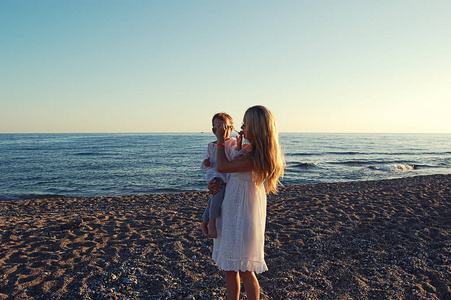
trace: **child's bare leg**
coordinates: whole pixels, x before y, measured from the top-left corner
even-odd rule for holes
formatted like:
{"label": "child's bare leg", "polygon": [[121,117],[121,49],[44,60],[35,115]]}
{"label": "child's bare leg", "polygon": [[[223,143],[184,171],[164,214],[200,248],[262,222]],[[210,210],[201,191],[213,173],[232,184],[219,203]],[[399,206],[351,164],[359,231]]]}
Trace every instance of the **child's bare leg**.
{"label": "child's bare leg", "polygon": [[207,223],[203,222],[202,222],[200,226],[201,231],[202,231],[204,236],[207,237],[209,237]]}
{"label": "child's bare leg", "polygon": [[211,218],[209,219],[208,228],[208,236],[212,238],[217,238],[216,220],[216,218]]}

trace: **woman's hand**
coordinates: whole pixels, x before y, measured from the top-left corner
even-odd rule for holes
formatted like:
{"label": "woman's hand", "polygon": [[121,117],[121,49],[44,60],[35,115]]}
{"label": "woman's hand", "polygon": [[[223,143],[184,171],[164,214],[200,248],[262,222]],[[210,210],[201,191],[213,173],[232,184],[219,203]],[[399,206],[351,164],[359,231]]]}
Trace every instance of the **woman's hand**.
{"label": "woman's hand", "polygon": [[208,189],[211,194],[214,195],[218,193],[221,186],[221,183],[219,182],[213,181],[213,180],[208,183]]}

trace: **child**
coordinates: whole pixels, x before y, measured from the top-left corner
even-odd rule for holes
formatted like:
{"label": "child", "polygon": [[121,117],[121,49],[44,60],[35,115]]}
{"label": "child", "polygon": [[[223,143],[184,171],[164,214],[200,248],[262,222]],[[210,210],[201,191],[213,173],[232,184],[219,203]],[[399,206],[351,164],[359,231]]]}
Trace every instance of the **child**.
{"label": "child", "polygon": [[241,142],[243,138],[239,137],[238,140],[229,137],[233,129],[233,121],[230,115],[223,113],[218,113],[213,116],[212,121],[213,126],[212,131],[215,135],[218,127],[224,126],[226,129],[226,137],[223,143],[219,144],[215,141],[208,144],[207,152],[201,165],[201,169],[206,171],[206,179],[207,183],[212,181],[221,183],[220,184],[219,192],[211,197],[207,207],[202,217],[203,221],[200,227],[205,237],[217,238],[216,225],[216,218],[220,216],[220,211],[225,190],[225,186],[228,181],[229,175],[225,173],[219,173],[216,168],[216,160],[217,146],[224,145],[227,159],[232,160],[245,152],[241,148]]}

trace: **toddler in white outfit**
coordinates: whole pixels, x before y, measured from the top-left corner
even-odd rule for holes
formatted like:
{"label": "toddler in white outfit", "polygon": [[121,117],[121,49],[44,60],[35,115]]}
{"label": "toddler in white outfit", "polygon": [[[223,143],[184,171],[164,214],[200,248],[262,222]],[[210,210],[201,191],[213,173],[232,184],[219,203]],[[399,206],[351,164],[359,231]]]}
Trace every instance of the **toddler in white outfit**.
{"label": "toddler in white outfit", "polygon": [[[204,159],[201,165],[201,169],[206,171],[206,180],[208,184],[211,181],[221,182],[221,186],[217,194],[211,196],[207,207],[202,217],[203,221],[200,227],[205,237],[217,238],[216,223],[216,218],[220,216],[220,212],[222,201],[224,198],[225,187],[229,178],[229,174],[218,172],[216,167],[217,141],[209,143]],[[224,143],[226,156],[228,160],[232,160],[243,154],[243,150],[240,142],[239,144],[235,138],[229,138],[233,128],[233,120],[227,113],[218,113],[213,116],[212,122],[213,127],[212,131],[215,133],[218,126],[227,125],[227,138]]]}

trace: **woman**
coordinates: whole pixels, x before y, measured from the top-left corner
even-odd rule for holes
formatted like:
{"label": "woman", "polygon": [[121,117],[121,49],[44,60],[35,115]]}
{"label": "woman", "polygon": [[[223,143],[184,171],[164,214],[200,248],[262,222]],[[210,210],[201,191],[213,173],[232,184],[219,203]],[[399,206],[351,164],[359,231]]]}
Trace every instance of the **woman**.
{"label": "woman", "polygon": [[[266,194],[270,192],[277,192],[277,185],[284,169],[284,158],[280,148],[275,120],[270,111],[262,106],[255,106],[248,109],[244,115],[242,128],[244,136],[250,143],[242,157],[232,161],[228,161],[224,149],[224,144],[226,133],[224,126],[217,131],[217,168],[219,172],[232,173],[226,188],[224,199],[221,210],[221,215],[217,220],[217,237],[214,241],[213,258],[218,266],[226,272],[226,283],[228,299],[239,299],[240,289],[240,277],[242,278],[246,293],[248,299],[259,299],[260,293],[259,283],[254,273],[266,272],[267,268],[264,258],[264,239],[266,215]],[[209,188],[213,194],[218,187],[210,183]]]}

